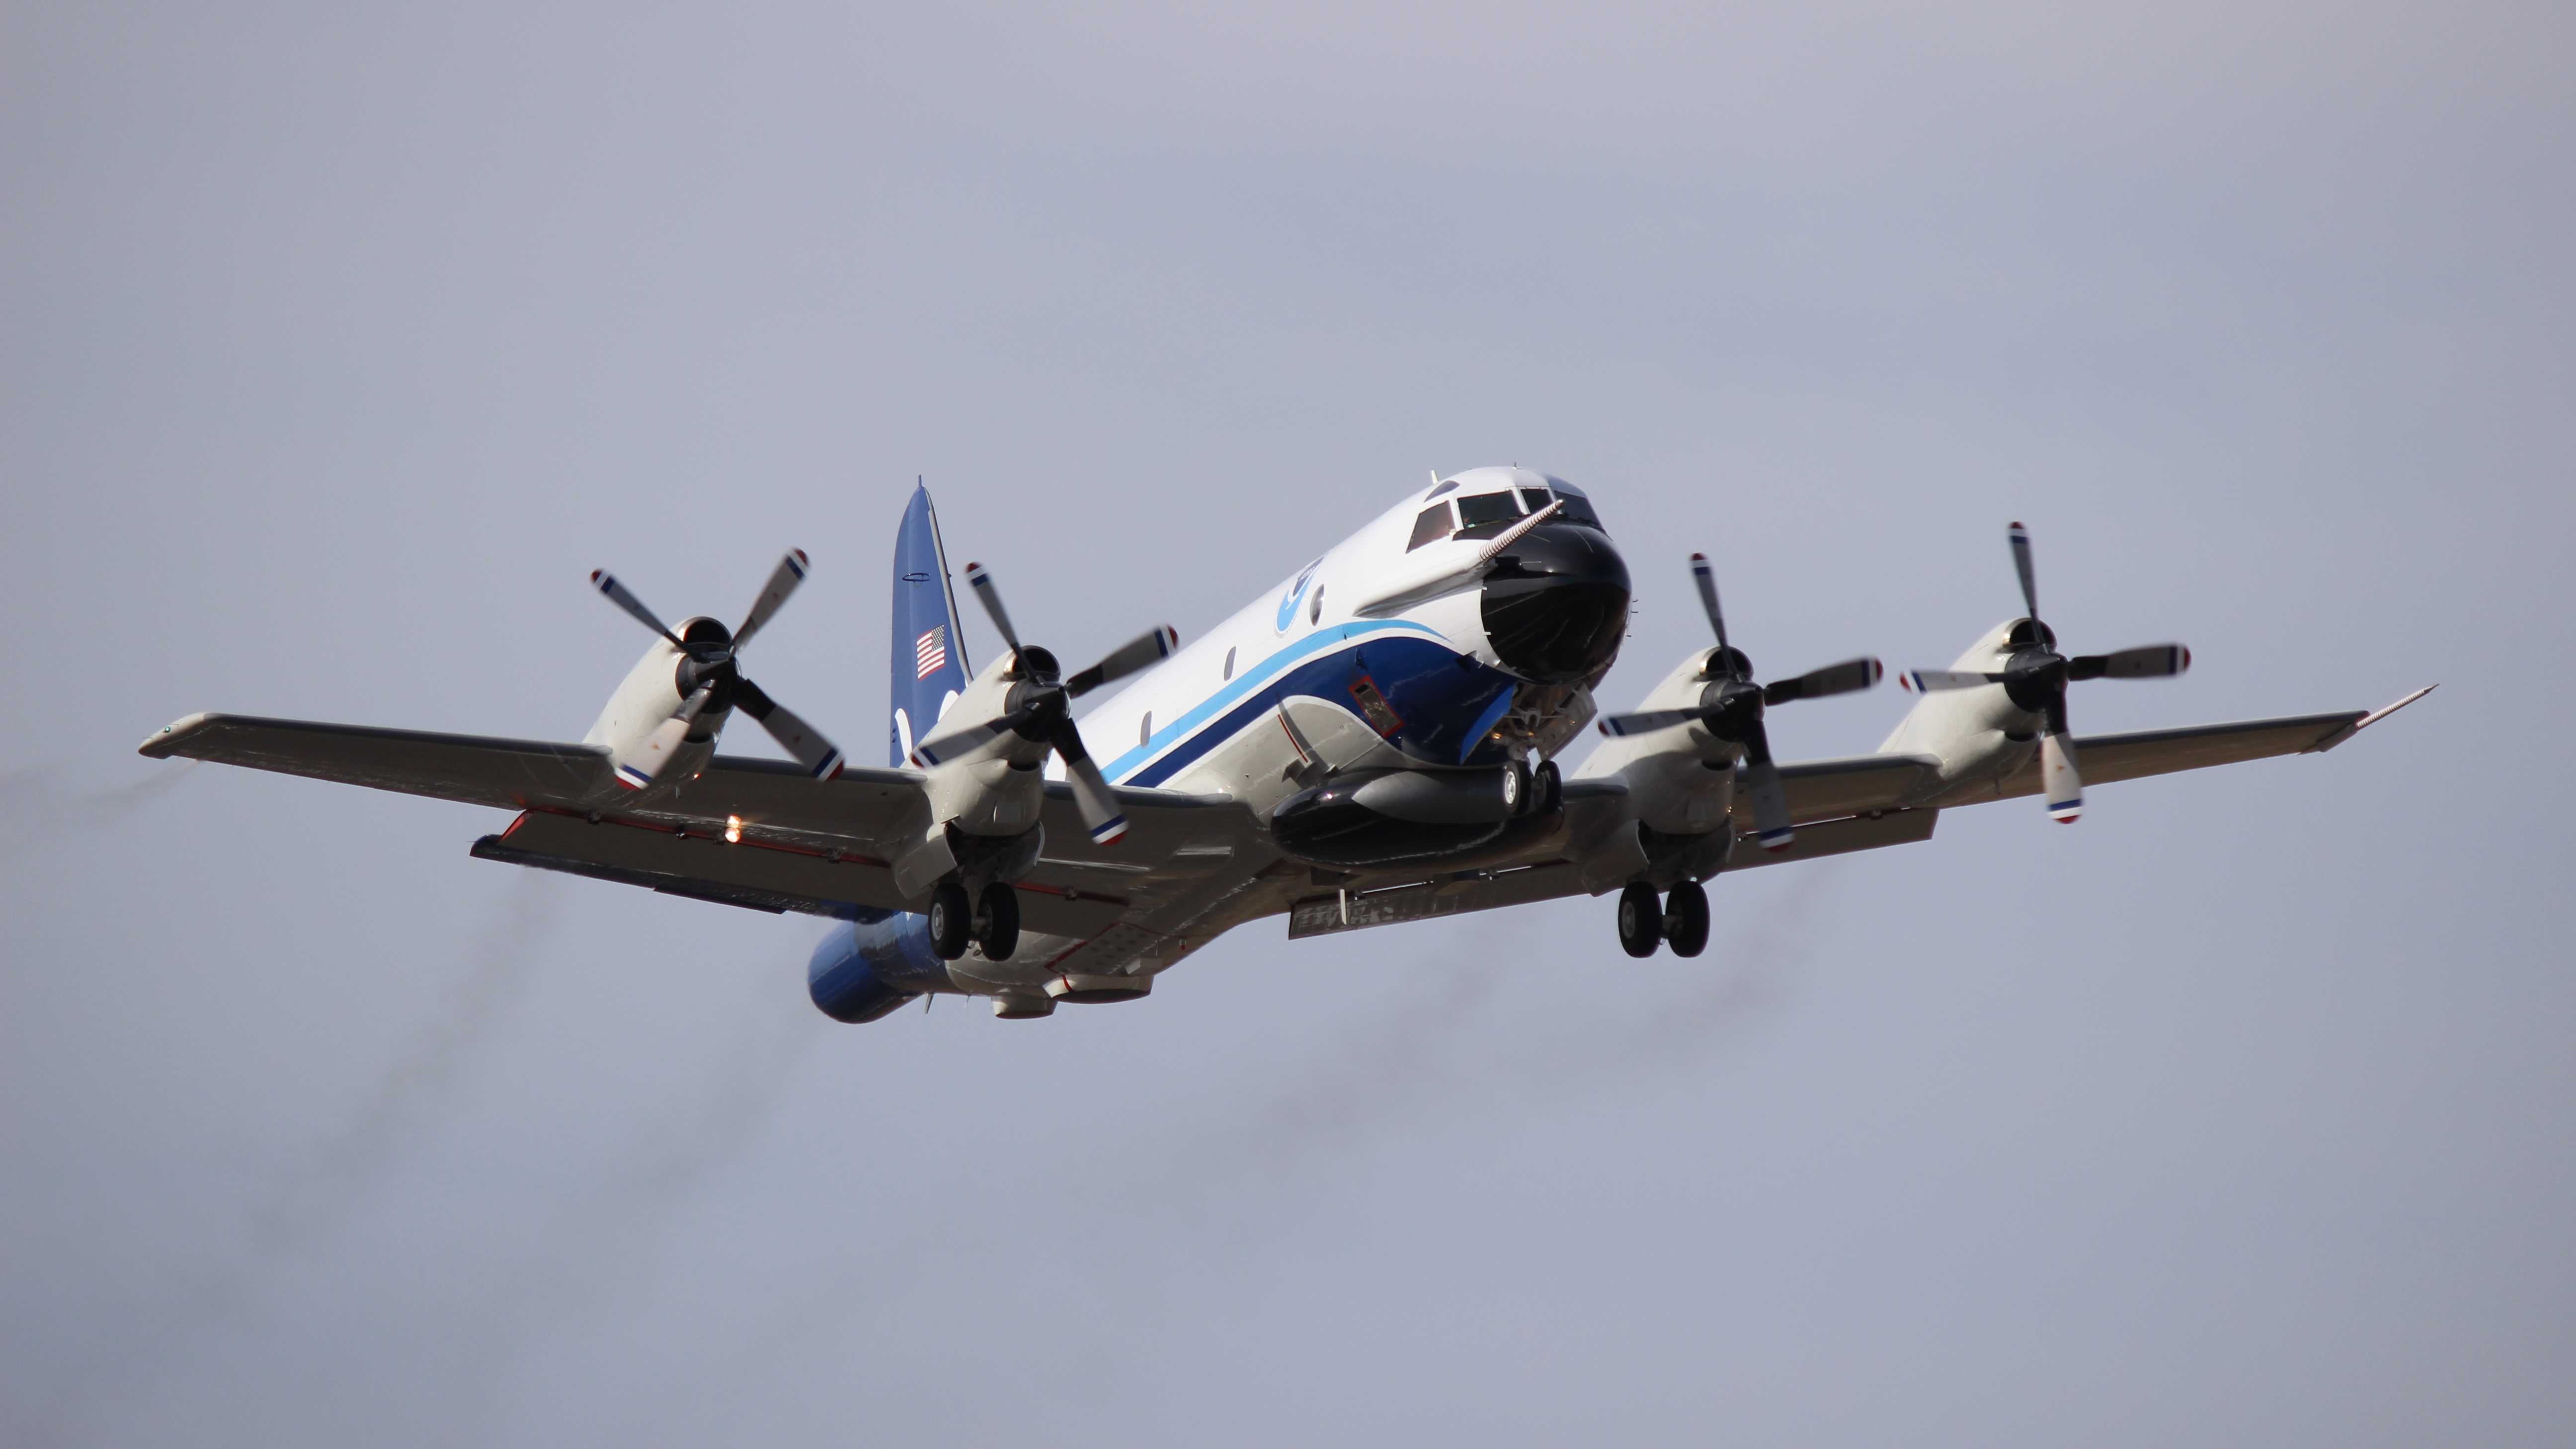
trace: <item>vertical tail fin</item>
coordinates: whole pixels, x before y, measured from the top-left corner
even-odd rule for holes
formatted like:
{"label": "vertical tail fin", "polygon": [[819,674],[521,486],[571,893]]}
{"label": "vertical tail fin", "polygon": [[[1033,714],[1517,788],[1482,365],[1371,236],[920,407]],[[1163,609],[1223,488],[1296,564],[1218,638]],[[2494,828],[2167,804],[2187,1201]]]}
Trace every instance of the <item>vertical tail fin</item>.
{"label": "vertical tail fin", "polygon": [[926,487],[917,485],[904,514],[895,549],[892,605],[889,764],[902,767],[911,749],[969,682],[966,653],[958,632],[958,614],[935,515]]}

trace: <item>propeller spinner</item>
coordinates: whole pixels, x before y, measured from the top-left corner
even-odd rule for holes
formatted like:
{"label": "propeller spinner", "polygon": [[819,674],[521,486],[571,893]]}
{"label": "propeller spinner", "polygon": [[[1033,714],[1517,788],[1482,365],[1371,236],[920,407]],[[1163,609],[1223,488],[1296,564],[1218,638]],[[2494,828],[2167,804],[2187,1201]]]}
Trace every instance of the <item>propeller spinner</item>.
{"label": "propeller spinner", "polygon": [[1795,838],[1784,793],[1770,749],[1763,720],[1766,706],[1866,689],[1878,683],[1884,670],[1878,658],[1859,657],[1765,686],[1753,682],[1750,661],[1729,644],[1711,566],[1705,555],[1693,553],[1691,563],[1695,584],[1719,645],[1707,667],[1708,683],[1697,706],[1610,716],[1600,721],[1601,732],[1616,737],[1640,734],[1696,720],[1715,738],[1741,746],[1745,754],[1747,787],[1754,806],[1759,844],[1766,850],[1784,849]]}
{"label": "propeller spinner", "polygon": [[1084,823],[1095,843],[1113,844],[1124,837],[1128,826],[1114,794],[1087,750],[1070,712],[1070,701],[1169,656],[1177,641],[1176,630],[1160,625],[1119,648],[1089,668],[1061,678],[1055,656],[1044,648],[1021,643],[990,573],[979,563],[967,564],[966,578],[1011,652],[1018,681],[1010,696],[1014,707],[999,717],[937,734],[914,747],[915,762],[929,767],[964,754],[1007,733],[1047,745],[1065,764],[1066,774]]}
{"label": "propeller spinner", "polygon": [[711,617],[692,620],[677,634],[610,573],[594,570],[590,580],[599,591],[676,648],[682,657],[674,678],[683,703],[619,769],[619,782],[635,789],[650,785],[687,738],[699,718],[713,712],[719,731],[726,713],[737,706],[756,720],[817,779],[838,777],[843,767],[842,753],[810,725],[778,703],[739,670],[738,652],[775,614],[806,576],[809,561],[803,550],[790,550],[781,560],[740,626],[730,631]]}
{"label": "propeller spinner", "polygon": [[1914,671],[1900,681],[1910,689],[1925,692],[2001,684],[2014,705],[2044,719],[2041,747],[2042,783],[2048,814],[2061,823],[2072,823],[2082,812],[2082,786],[2068,724],[2066,693],[2068,682],[2098,678],[2147,678],[2179,675],[2190,667],[2190,651],[2180,643],[2143,646],[2104,655],[2062,656],[2056,652],[2054,632],[2041,621],[2036,605],[2035,568],[2029,532],[2020,522],[2011,523],[2008,538],[2027,611],[2027,637],[2017,628],[2012,637],[2018,644],[1999,671]]}

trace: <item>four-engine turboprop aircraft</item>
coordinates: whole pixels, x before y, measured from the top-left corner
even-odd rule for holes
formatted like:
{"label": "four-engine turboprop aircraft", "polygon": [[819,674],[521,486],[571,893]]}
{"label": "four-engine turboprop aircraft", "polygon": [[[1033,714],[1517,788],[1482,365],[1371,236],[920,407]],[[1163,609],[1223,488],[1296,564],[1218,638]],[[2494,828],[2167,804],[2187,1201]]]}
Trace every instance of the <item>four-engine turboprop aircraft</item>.
{"label": "four-engine turboprop aircraft", "polygon": [[[1725,871],[1925,840],[1945,808],[2039,793],[2059,821],[2081,811],[2083,779],[2104,782],[2333,747],[2428,690],[2383,708],[2085,738],[2069,731],[2070,682],[2180,675],[2189,651],[2171,643],[2068,658],[2039,616],[2030,541],[2018,523],[2009,534],[2027,611],[1979,639],[1950,669],[1906,676],[1921,697],[1877,754],[1777,762],[1764,725],[1768,707],[1875,685],[1882,666],[1865,657],[1763,685],[1728,639],[1711,567],[1691,564],[1716,643],[1681,660],[1634,712],[1598,721],[1608,740],[1569,773],[1556,760],[1596,718],[1595,693],[1615,661],[1629,615],[1630,570],[1584,491],[1554,476],[1488,466],[1434,481],[1184,648],[1161,626],[1077,673],[1015,629],[993,574],[972,563],[964,571],[1005,647],[970,678],[951,578],[926,490],[915,490],[896,541],[888,768],[848,769],[837,748],[740,674],[738,654],[805,576],[805,555],[790,553],[739,627],[694,617],[673,630],[609,574],[593,583],[657,636],[582,743],[564,745],[198,713],[164,728],[140,748],[520,811],[473,854],[756,909],[836,918],[809,971],[813,1000],[840,1021],[871,1021],[928,992],[981,995],[1006,1019],[1147,994],[1160,973],[1237,925],[1277,915],[1295,939],[1581,894],[1617,894],[1617,938],[1631,955],[1701,952],[1710,931],[1704,882]],[[717,736],[737,706],[763,724],[797,763],[716,755]],[[1130,674],[1136,679],[1077,722],[1073,701]]]}

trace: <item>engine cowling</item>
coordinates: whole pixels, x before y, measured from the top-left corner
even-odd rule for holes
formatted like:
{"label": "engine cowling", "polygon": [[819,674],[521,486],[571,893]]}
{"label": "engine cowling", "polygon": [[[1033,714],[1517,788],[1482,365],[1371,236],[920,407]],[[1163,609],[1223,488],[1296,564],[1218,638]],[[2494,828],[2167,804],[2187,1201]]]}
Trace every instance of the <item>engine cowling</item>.
{"label": "engine cowling", "polygon": [[809,994],[818,1008],[838,1021],[856,1024],[877,1020],[929,991],[953,989],[945,962],[938,957],[929,936],[927,918],[917,913],[880,913],[835,927],[816,948],[809,965]]}

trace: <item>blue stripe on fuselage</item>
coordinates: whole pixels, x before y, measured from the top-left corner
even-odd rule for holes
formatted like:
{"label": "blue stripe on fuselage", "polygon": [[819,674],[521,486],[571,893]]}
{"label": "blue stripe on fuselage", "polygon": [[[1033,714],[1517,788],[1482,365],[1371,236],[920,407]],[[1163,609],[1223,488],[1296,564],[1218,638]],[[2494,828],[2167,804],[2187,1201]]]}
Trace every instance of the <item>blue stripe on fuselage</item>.
{"label": "blue stripe on fuselage", "polygon": [[1507,703],[1518,681],[1450,648],[1436,632],[1412,621],[1359,621],[1319,630],[1265,658],[1103,769],[1117,783],[1148,786],[1162,783],[1227,741],[1293,694],[1326,700],[1362,719],[1348,685],[1362,673],[1369,674],[1405,724],[1392,741],[1427,760],[1468,762],[1483,731],[1465,723],[1498,715],[1495,698]]}

